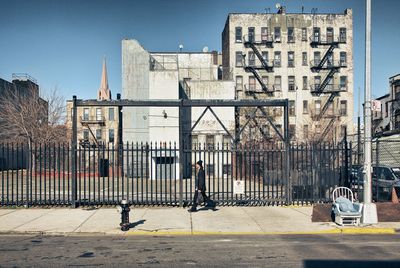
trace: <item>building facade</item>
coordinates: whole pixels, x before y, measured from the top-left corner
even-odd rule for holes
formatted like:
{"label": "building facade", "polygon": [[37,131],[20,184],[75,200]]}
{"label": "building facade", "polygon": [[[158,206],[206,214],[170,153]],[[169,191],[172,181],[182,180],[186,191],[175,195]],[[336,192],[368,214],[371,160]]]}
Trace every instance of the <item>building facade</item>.
{"label": "building facade", "polygon": [[[105,107],[101,106],[92,106],[84,107],[84,106],[77,107],[77,137],[78,143],[82,146],[100,146],[104,145],[113,146],[117,146],[121,140],[120,133],[121,135],[120,126],[120,114],[118,106]],[[100,87],[97,96],[98,96],[97,101],[102,102],[111,100],[111,92],[109,88],[108,81],[106,63],[104,59]],[[67,103],[67,117],[66,124],[69,129],[72,129],[72,119],[73,113],[72,108],[73,104],[71,99]]]}
{"label": "building facade", "polygon": [[[351,134],[353,127],[353,38],[352,9],[346,9],[343,14],[287,14],[285,8],[281,7],[276,14],[272,13],[254,13],[250,14],[236,13],[228,15],[222,35],[222,42],[223,68],[232,68],[233,77],[236,85],[235,95],[236,99],[289,99],[289,129],[292,139],[303,141],[314,140],[338,140],[346,133]],[[281,132],[283,124],[282,111],[278,107],[260,111],[259,118],[269,116]],[[247,110],[237,110],[236,129],[240,127],[246,119]],[[270,136],[274,134],[269,124],[266,122],[261,128],[264,136]]]}

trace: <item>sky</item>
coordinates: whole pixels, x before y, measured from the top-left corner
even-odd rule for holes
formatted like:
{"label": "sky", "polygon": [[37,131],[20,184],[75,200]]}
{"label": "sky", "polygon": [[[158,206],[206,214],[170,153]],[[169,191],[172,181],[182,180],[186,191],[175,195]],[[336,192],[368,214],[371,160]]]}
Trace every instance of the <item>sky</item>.
{"label": "sky", "polygon": [[[249,0],[107,0],[34,0],[0,0],[0,78],[10,81],[13,73],[27,73],[36,79],[42,91],[51,91],[55,88],[67,99],[71,99],[73,94],[83,99],[95,98],[99,87],[103,57],[107,59],[109,84],[114,98],[121,90],[121,39],[137,39],[148,51],[177,51],[180,43],[184,45],[183,51],[200,51],[206,46],[211,50],[221,51],[221,34],[228,14],[234,12],[265,12],[268,7],[273,13],[277,2],[287,7],[288,13],[301,11],[302,5],[307,13],[313,8],[318,8],[318,12],[327,13],[343,13],[346,8],[353,8],[354,38],[354,86],[355,116],[357,115],[359,89],[364,90],[365,36],[365,0],[277,0],[273,1]],[[400,42],[399,28],[400,24],[400,0],[372,0],[372,96],[375,98],[388,93],[388,78],[400,72],[400,54],[397,49]]]}

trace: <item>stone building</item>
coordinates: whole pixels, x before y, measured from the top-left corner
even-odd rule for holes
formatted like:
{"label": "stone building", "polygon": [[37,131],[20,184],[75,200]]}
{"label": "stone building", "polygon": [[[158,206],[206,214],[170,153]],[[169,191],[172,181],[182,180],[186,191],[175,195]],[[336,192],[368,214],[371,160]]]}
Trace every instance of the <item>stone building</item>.
{"label": "stone building", "polygon": [[[346,9],[343,14],[291,13],[286,13],[285,7],[280,7],[277,13],[254,13],[250,14],[238,13],[232,13],[228,15],[222,35],[222,58],[223,68],[232,68],[236,86],[235,99],[268,99],[289,98],[290,133],[292,138],[300,141],[315,140],[339,140],[347,128],[347,133],[351,134],[353,127],[353,36],[352,9]],[[278,129],[282,130],[282,112],[279,108],[266,109],[257,116],[262,118],[268,116],[274,121]],[[237,110],[236,128],[243,124],[247,110]],[[274,132],[266,122],[260,129],[264,136],[273,136]]]}
{"label": "stone building", "polygon": [[390,103],[391,101],[390,108],[391,128],[392,130],[397,129],[395,130],[400,130],[400,73],[389,78],[390,90]]}
{"label": "stone building", "polygon": [[[120,119],[118,106],[113,107],[91,106],[85,107],[77,107],[77,135],[78,143],[83,146],[91,144],[97,146],[106,145],[111,146],[119,144],[121,137],[120,138],[121,131],[119,131]],[[98,96],[97,101],[102,102],[111,100],[111,92],[109,88],[107,73],[106,62],[104,59],[103,63],[101,81],[97,96]],[[66,124],[69,129],[72,129],[72,100],[67,100],[67,119]]]}

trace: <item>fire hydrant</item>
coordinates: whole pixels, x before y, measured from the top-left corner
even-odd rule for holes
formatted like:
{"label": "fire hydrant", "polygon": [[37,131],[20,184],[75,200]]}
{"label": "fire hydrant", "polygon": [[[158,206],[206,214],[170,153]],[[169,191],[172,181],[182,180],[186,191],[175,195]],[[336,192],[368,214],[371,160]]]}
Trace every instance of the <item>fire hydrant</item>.
{"label": "fire hydrant", "polygon": [[120,222],[121,230],[124,231],[128,231],[130,227],[129,218],[129,214],[130,210],[129,205],[127,200],[122,200],[121,203],[120,208],[119,206],[118,210],[121,214],[121,224]]}

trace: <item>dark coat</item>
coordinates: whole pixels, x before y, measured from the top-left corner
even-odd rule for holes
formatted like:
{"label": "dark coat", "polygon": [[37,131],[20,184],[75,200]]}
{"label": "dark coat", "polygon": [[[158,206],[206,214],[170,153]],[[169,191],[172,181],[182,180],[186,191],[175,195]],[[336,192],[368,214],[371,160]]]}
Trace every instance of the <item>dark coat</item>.
{"label": "dark coat", "polygon": [[196,188],[199,190],[205,191],[206,189],[205,178],[205,174],[204,169],[200,168],[197,175]]}

